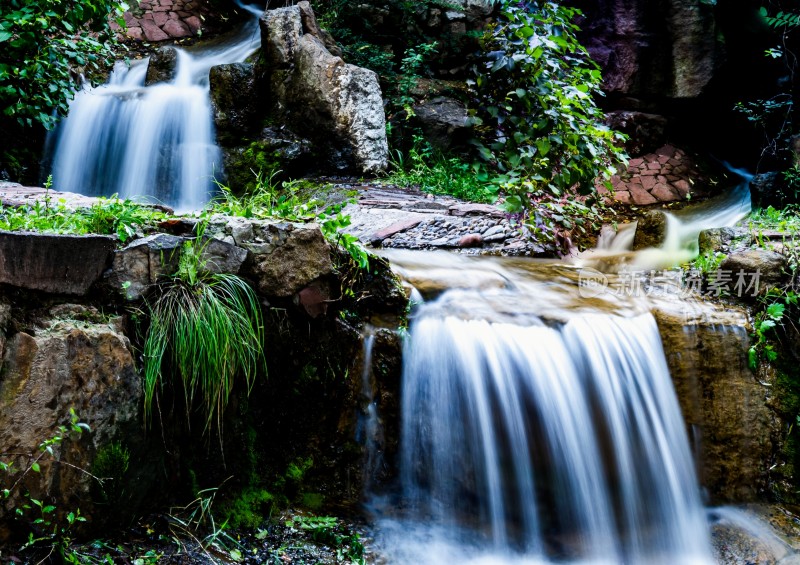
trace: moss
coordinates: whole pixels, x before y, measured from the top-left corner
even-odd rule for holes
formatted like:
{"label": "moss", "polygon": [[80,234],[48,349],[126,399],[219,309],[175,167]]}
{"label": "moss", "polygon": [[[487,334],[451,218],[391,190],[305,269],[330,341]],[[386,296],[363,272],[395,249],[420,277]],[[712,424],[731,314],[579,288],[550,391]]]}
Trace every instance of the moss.
{"label": "moss", "polygon": [[282,152],[270,146],[269,142],[261,141],[256,141],[242,149],[235,149],[228,152],[225,164],[227,183],[234,193],[239,194],[251,192],[256,189],[256,174],[280,169],[282,162]]}
{"label": "moss", "polygon": [[237,497],[224,504],[222,508],[223,515],[228,525],[234,528],[245,528],[254,529],[259,527],[271,515],[274,505],[275,497],[265,489],[257,487],[245,487]]}
{"label": "moss", "polygon": [[103,502],[114,505],[120,503],[124,493],[124,478],[129,468],[130,460],[130,450],[120,442],[112,442],[99,449],[92,465],[92,474],[101,479],[101,482],[98,495]]}

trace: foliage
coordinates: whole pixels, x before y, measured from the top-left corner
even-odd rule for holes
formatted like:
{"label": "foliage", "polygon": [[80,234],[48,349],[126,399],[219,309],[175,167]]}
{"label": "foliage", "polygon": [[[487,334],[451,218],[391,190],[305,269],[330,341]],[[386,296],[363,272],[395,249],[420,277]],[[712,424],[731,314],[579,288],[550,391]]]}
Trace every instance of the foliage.
{"label": "foliage", "polygon": [[52,233],[85,234],[91,233],[102,234],[116,234],[123,243],[136,234],[137,228],[149,225],[164,218],[164,214],[152,208],[140,205],[128,200],[120,200],[113,197],[108,199],[102,198],[87,208],[74,208],[67,205],[65,200],[61,199],[54,203],[49,195],[49,181],[46,185],[47,192],[44,200],[37,200],[34,204],[17,207],[0,205],[0,229],[11,231],[30,231]]}
{"label": "foliage", "polygon": [[[56,554],[65,562],[74,562],[70,547],[72,540],[72,528],[77,523],[86,521],[78,509],[67,511],[59,519],[56,507],[32,496],[28,490],[22,493],[23,503],[13,510],[18,520],[27,520],[30,530],[27,541],[21,549],[40,547],[49,548],[49,554],[41,562],[46,561],[51,555]],[[32,473],[40,473],[42,464],[46,461],[61,463],[55,453],[55,449],[62,445],[66,439],[76,439],[85,431],[90,431],[89,426],[80,421],[73,408],[69,410],[69,423],[58,426],[54,434],[40,443],[37,452],[26,454],[0,454],[5,457],[12,456],[23,459],[21,463],[12,460],[0,461],[0,483],[3,487],[0,491],[0,502],[6,504],[15,492],[23,488],[25,477]]]}
{"label": "foliage", "polygon": [[145,418],[149,422],[152,412],[152,405],[163,385],[164,372],[168,370],[178,376],[184,393],[187,414],[195,403],[200,403],[205,411],[206,429],[215,420],[220,431],[222,414],[227,404],[237,376],[244,376],[249,391],[259,370],[265,370],[263,351],[264,329],[260,303],[253,290],[239,276],[223,273],[213,273],[206,270],[203,252],[205,244],[200,229],[197,239],[186,243],[181,253],[178,271],[174,278],[160,286],[159,297],[150,305],[151,321],[144,343]]}
{"label": "foliage", "polygon": [[704,275],[709,275],[717,272],[722,262],[728,256],[720,252],[707,252],[707,253],[700,255],[694,259],[691,265],[691,269],[698,271]]}
{"label": "foliage", "polygon": [[421,190],[436,194],[445,194],[467,200],[478,202],[491,202],[494,196],[486,190],[486,185],[478,180],[474,167],[457,157],[448,157],[436,150],[420,136],[416,135],[412,146],[405,155],[399,150],[395,152],[395,158],[392,163],[393,172],[385,181],[400,186],[419,186]]}
{"label": "foliage", "polygon": [[770,340],[770,336],[774,336],[776,327],[781,325],[789,320],[787,307],[798,306],[798,295],[792,290],[783,291],[779,289],[771,289],[761,300],[763,307],[756,315],[753,324],[753,335],[755,342],[750,348],[748,354],[748,364],[754,372],[757,368],[760,360],[765,360],[769,362],[773,362],[779,357],[774,345]]}
{"label": "foliage", "polygon": [[243,548],[239,542],[226,531],[227,522],[218,523],[214,516],[213,509],[217,488],[209,488],[198,492],[195,499],[185,506],[171,509],[168,517],[173,539],[183,550],[188,550],[183,540],[190,539],[190,544],[205,553],[211,562],[217,562],[212,553],[225,555],[230,560],[237,562],[243,560]]}
{"label": "foliage", "polygon": [[582,194],[592,194],[597,176],[608,178],[615,172],[614,163],[625,156],[617,145],[624,137],[602,124],[603,115],[593,98],[601,95],[601,72],[575,37],[579,28],[571,21],[581,13],[577,10],[551,2],[519,2],[504,0],[499,21],[491,26],[482,38],[483,61],[474,67],[475,78],[470,81],[472,93],[472,120],[480,135],[475,144],[484,163],[485,181],[494,173],[500,174],[492,183],[494,192],[505,195],[504,207],[511,212],[532,213],[538,200],[547,195],[560,197],[576,188]]}
{"label": "foliage", "polygon": [[128,8],[124,3],[113,0],[4,0],[0,15],[0,108],[4,115],[27,127],[39,124],[48,129],[52,128],[60,116],[65,114],[75,89],[74,73],[79,69],[87,76],[101,71],[109,65],[113,55],[112,48],[115,41],[107,23],[110,15],[120,16]]}
{"label": "foliage", "polygon": [[337,518],[328,516],[302,516],[298,515],[287,521],[286,526],[293,529],[308,531],[315,541],[332,546],[336,551],[337,561],[346,559],[357,564],[365,564],[364,547],[358,534],[347,531]]}
{"label": "foliage", "polygon": [[92,465],[92,474],[99,478],[100,484],[102,501],[108,504],[116,505],[121,503],[124,495],[124,486],[123,482],[130,465],[130,452],[121,442],[112,442],[98,450]]}
{"label": "foliage", "polygon": [[293,221],[303,221],[316,220],[319,224],[321,231],[328,241],[343,248],[360,268],[367,270],[369,255],[355,236],[340,231],[350,225],[350,217],[342,213],[342,209],[348,202],[327,206],[313,195],[305,194],[302,189],[303,180],[279,181],[280,170],[274,169],[267,174],[260,172],[256,174],[256,186],[253,191],[241,196],[235,195],[229,187],[217,182],[221,195],[212,202],[206,212],[261,219],[272,218]]}
{"label": "foliage", "polygon": [[420,77],[420,72],[424,64],[426,59],[436,52],[437,45],[436,41],[431,43],[424,43],[415,47],[409,47],[406,51],[401,63],[400,74],[395,84],[394,96],[389,97],[389,105],[399,110],[405,111],[406,120],[414,116],[413,105],[415,101],[411,94],[416,85]]}

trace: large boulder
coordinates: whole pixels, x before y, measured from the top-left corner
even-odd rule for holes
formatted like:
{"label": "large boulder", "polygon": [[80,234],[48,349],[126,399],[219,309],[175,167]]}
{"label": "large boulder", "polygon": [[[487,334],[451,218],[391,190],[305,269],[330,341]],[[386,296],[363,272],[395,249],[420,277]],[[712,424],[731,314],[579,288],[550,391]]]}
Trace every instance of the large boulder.
{"label": "large boulder", "polygon": [[466,145],[470,136],[470,129],[467,124],[468,115],[465,106],[457,100],[447,97],[441,96],[420,103],[413,107],[414,114],[413,121],[422,131],[426,140],[439,149],[446,150]]}
{"label": "large boulder", "polygon": [[388,153],[382,97],[377,75],[372,71],[346,63],[339,57],[332,55],[325,46],[323,39],[316,34],[318,29],[308,2],[301,2],[295,6],[268,10],[261,19],[262,43],[270,77],[271,95],[274,111],[281,118],[287,120],[294,131],[315,141],[318,147],[325,152],[330,163],[340,169],[353,168],[364,174],[377,173],[388,166]]}
{"label": "large boulder", "polygon": [[667,140],[666,134],[668,121],[664,116],[637,111],[626,111],[620,110],[606,113],[606,121],[612,129],[622,132],[628,136],[624,146],[629,155],[638,156],[653,152],[664,145]]}
{"label": "large boulder", "polygon": [[100,484],[90,473],[94,467],[95,456],[117,441],[123,450],[131,439],[128,434],[140,427],[141,383],[135,367],[130,343],[121,331],[119,318],[102,319],[96,311],[78,306],[60,305],[35,331],[17,333],[8,339],[3,356],[0,377],[0,451],[5,461],[13,460],[18,471],[28,469],[34,457],[42,455],[39,445],[57,435],[59,426],[71,423],[71,410],[91,429],[78,437],[71,435],[52,447],[52,456],[46,453],[39,460],[40,471],[27,473],[4,506],[0,507],[0,539],[9,533],[4,527],[11,524],[5,514],[24,502],[25,492],[31,497],[55,506],[59,515],[80,508],[82,515],[91,516],[94,510],[92,502]]}
{"label": "large boulder", "polygon": [[99,278],[106,268],[116,241],[114,237],[89,235],[83,236],[12,232],[0,232],[0,282],[23,289],[37,290],[55,294],[84,295]]}
{"label": "large boulder", "polygon": [[141,298],[149,286],[155,283],[164,276],[172,274],[177,270],[183,238],[169,234],[159,233],[135,241],[115,253],[112,263],[112,267],[107,277],[107,281],[112,288],[123,291],[128,300],[137,300]]}
{"label": "large boulder", "polygon": [[240,139],[242,135],[253,129],[258,123],[257,119],[259,94],[253,65],[245,63],[234,63],[213,66],[209,72],[210,91],[216,129],[219,140],[224,143],[227,138]]}

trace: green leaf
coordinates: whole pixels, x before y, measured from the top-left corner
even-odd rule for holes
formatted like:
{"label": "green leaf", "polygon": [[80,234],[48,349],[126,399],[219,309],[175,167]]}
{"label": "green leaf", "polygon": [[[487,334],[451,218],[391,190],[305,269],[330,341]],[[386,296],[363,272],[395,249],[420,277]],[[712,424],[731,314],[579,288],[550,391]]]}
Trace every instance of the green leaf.
{"label": "green leaf", "polygon": [[748,352],[748,366],[752,371],[756,371],[758,367],[758,354],[755,346],[751,346]]}
{"label": "green leaf", "polygon": [[40,466],[37,462],[33,462],[30,469],[37,473],[41,472],[40,471]]}
{"label": "green leaf", "polygon": [[783,317],[785,309],[785,305],[780,303],[774,303],[769,305],[766,311],[767,315],[771,318],[775,320],[779,320]]}

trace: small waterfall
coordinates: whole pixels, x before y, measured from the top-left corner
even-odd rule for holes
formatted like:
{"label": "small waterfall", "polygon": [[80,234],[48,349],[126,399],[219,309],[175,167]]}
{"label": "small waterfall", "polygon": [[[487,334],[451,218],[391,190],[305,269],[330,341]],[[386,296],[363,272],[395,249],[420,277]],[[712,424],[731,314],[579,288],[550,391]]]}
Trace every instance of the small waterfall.
{"label": "small waterfall", "polygon": [[87,86],[77,93],[70,106],[70,111],[51,138],[53,184],[59,190],[94,196],[110,196],[115,194],[122,198],[146,198],[170,205],[181,211],[200,209],[208,200],[214,191],[214,176],[220,172],[221,158],[215,139],[208,83],[208,72],[213,65],[242,61],[260,46],[257,18],[259,9],[238,4],[254,16],[235,36],[219,45],[193,54],[179,48],[175,78],[170,82],[145,86],[147,61],[138,62],[128,67],[121,62],[116,65],[107,84],[94,88]]}
{"label": "small waterfall", "polygon": [[365,446],[364,479],[365,489],[369,490],[376,476],[380,471],[383,464],[383,458],[382,454],[384,442],[383,431],[380,420],[373,382],[373,350],[375,339],[374,329],[370,328],[363,339],[363,359],[361,401],[362,411],[359,416],[356,440]]}
{"label": "small waterfall", "polygon": [[[627,301],[612,306],[578,298],[574,277],[563,267],[514,262],[469,262],[460,259],[464,280],[474,278],[469,268],[493,270],[507,282],[502,286],[469,291],[456,286],[418,307],[404,350],[399,500],[378,508],[377,538],[390,564],[529,564],[548,563],[707,564],[713,562],[708,526],[694,466],[694,460],[653,315]],[[402,262],[410,257],[391,254],[408,280],[418,275],[420,266]],[[552,303],[564,305],[570,300],[576,305],[553,317]],[[430,263],[444,264],[437,255]]]}

